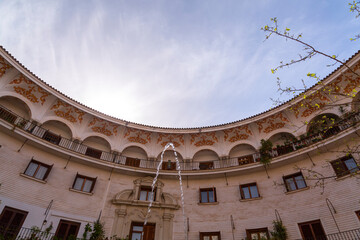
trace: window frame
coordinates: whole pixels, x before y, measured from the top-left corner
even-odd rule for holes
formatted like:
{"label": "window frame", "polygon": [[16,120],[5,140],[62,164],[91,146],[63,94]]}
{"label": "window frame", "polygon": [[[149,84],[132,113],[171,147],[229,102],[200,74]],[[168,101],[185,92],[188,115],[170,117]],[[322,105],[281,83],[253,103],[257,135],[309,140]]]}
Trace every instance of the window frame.
{"label": "window frame", "polygon": [[[345,156],[330,162],[331,165],[337,177],[341,177],[352,174],[351,169],[348,169],[347,165],[346,165],[345,161],[348,160],[352,159],[356,165],[356,170],[355,172],[360,170],[359,168],[359,164],[352,155],[348,155],[350,156]],[[335,165],[339,165],[340,166],[335,166]]]}
{"label": "window frame", "polygon": [[62,219],[60,219],[58,226],[55,233],[55,236],[58,237],[59,239],[62,239],[62,238],[60,238],[58,236],[60,230],[61,224],[66,224],[68,225],[66,231],[65,236],[64,234],[65,238],[63,238],[63,239],[68,239],[69,235],[67,234],[69,234],[69,230],[71,226],[77,226],[76,235],[75,233],[75,237],[76,239],[79,232],[81,225],[81,223],[79,222],[75,222]]}
{"label": "window frame", "polygon": [[[152,187],[150,186],[140,186],[138,200],[143,201],[150,201],[149,198],[149,193],[153,192],[152,191]],[[140,198],[142,190],[143,191],[145,192],[146,190],[146,198],[145,200],[141,200]],[[156,186],[154,189],[153,196],[154,194],[153,199],[152,201],[155,202],[156,200]]]}
{"label": "window frame", "polygon": [[[92,193],[97,179],[97,177],[95,178],[90,177],[77,173],[77,174],[74,180],[72,187],[73,190],[79,191],[87,193]],[[73,187],[75,187],[76,180],[79,178],[81,178],[85,180],[82,184],[81,189],[77,189]],[[92,183],[92,184],[89,192],[83,190],[85,185],[86,180],[90,181],[91,179]]]}
{"label": "window frame", "polygon": [[217,236],[218,238],[218,240],[221,240],[221,235],[220,231],[216,232],[201,232],[199,233],[200,237],[200,240],[204,240],[204,237],[211,237],[211,239],[209,240],[213,240],[212,239],[213,236]]}
{"label": "window frame", "polygon": [[[240,196],[242,200],[244,200],[260,198],[261,196],[259,192],[259,189],[256,182],[252,182],[254,183],[243,184],[239,185],[240,192]],[[251,186],[255,186],[257,190],[258,195],[257,197],[253,197],[250,189]],[[249,188],[249,190],[250,198],[245,198],[245,195],[243,191],[244,188]]]}
{"label": "window frame", "polygon": [[318,236],[320,235],[316,235],[314,232],[312,224],[319,223],[321,227],[321,229],[324,235],[324,236],[326,240],[326,232],[325,232],[322,224],[320,219],[316,219],[318,220],[307,221],[309,222],[298,223],[298,225],[302,238],[303,239],[307,239],[309,238],[305,238],[303,231],[301,227],[301,226],[308,225],[310,226],[310,229],[313,235],[312,237],[317,236]]}
{"label": "window frame", "polygon": [[268,240],[269,238],[270,240],[270,236],[269,233],[267,226],[266,228],[262,228],[250,229],[246,229],[246,234],[248,239],[251,240],[252,240],[251,235],[252,234],[256,234],[258,235],[258,239],[261,239],[259,234],[265,232]]}
{"label": "window frame", "polygon": [[[199,191],[199,203],[217,203],[217,201],[216,188],[214,187],[210,188],[200,188]],[[203,192],[207,192],[207,202],[203,202],[202,200],[201,193]],[[214,196],[213,197],[214,201],[212,202],[208,201],[210,200],[209,196],[209,192],[212,191]]]}
{"label": "window frame", "polygon": [[[283,179],[285,186],[287,192],[291,192],[307,188],[307,184],[303,175],[301,171],[293,174],[292,174],[284,176],[283,175]],[[301,176],[305,185],[304,187],[300,188],[299,188],[297,183],[295,179],[295,177],[299,177],[297,176]],[[292,179],[295,185],[296,189],[290,189],[290,187],[287,182],[286,180],[288,179]]]}
{"label": "window frame", "polygon": [[[10,219],[11,220],[6,223],[4,230],[0,229],[0,233],[7,239],[6,235],[11,234],[10,240],[14,235],[16,237],[20,230],[28,214],[28,211],[26,211],[22,210],[7,206],[4,206],[4,207],[0,215],[0,222],[2,219],[6,211],[10,211],[12,215],[11,215]],[[23,217],[20,223],[17,227],[17,228],[13,230],[13,231],[9,229],[11,226],[11,224],[15,217],[15,214],[22,214],[23,216]]]}
{"label": "window frame", "polygon": [[[36,160],[32,158],[30,162],[28,164],[26,168],[23,173],[25,175],[32,178],[44,181],[46,180],[49,174],[52,169],[53,165],[49,165]],[[37,164],[38,165],[37,168],[32,176],[27,174],[26,173],[31,163]],[[37,178],[36,175],[41,165],[42,166],[46,168],[47,168],[47,170],[42,179],[41,178]]]}
{"label": "window frame", "polygon": [[355,210],[356,217],[357,215],[359,222],[360,220],[360,210],[356,211]]}

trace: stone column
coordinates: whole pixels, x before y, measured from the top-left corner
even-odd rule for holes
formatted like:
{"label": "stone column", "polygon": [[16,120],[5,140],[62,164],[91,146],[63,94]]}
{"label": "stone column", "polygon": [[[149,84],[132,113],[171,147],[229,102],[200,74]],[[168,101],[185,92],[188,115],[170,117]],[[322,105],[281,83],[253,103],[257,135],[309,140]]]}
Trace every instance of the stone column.
{"label": "stone column", "polygon": [[172,224],[172,220],[174,216],[174,214],[168,213],[164,213],[163,216],[163,240],[168,240],[172,239],[172,231],[173,233]]}
{"label": "stone column", "polygon": [[112,235],[116,235],[118,239],[119,238],[125,237],[129,234],[124,232],[125,230],[124,225],[125,223],[126,209],[116,209],[115,212],[116,215],[114,223],[113,232],[112,230]]}

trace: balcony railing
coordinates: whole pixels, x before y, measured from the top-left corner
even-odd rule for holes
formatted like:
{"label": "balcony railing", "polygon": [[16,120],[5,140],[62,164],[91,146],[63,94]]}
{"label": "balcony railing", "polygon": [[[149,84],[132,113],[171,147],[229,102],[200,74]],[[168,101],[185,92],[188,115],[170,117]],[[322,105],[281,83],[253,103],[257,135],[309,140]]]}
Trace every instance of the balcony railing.
{"label": "balcony railing", "polygon": [[53,240],[55,235],[56,234],[44,231],[40,231],[39,229],[29,228],[9,227],[5,228],[0,226],[0,239],[9,240]]}
{"label": "balcony railing", "polygon": [[312,237],[303,238],[302,240],[360,240],[360,229],[352,229],[354,230],[350,230],[332,234],[318,236]]}
{"label": "balcony railing", "polygon": [[[132,158],[120,155],[116,153],[107,152],[92,148],[76,140],[70,140],[54,133],[36,124],[17,115],[4,107],[0,105],[0,118],[29,133],[50,143],[75,152],[94,158],[113,163],[135,167],[152,169],[156,169],[160,161],[152,161],[145,159]],[[288,144],[280,146],[271,150],[270,155],[273,157],[277,157],[297,150],[311,145],[317,142],[337,134],[340,132],[353,126],[360,121],[360,112],[357,112],[340,121],[326,131],[311,135],[303,139],[294,141]],[[254,154],[220,160],[215,160],[204,162],[180,162],[180,168],[183,170],[200,170],[219,169],[245,165],[257,162],[260,160],[260,153],[252,153]],[[162,169],[172,171],[176,170],[173,163],[165,162],[162,167]]]}

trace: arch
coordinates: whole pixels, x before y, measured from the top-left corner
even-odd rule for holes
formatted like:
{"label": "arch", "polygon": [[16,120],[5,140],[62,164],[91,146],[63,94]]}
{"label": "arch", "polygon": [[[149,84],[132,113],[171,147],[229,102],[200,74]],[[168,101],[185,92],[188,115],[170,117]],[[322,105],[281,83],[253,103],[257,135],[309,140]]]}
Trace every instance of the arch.
{"label": "arch", "polygon": [[219,156],[218,155],[215,151],[208,149],[203,149],[195,153],[192,159],[193,159],[193,162],[201,162],[210,161],[219,160]]}
{"label": "arch", "polygon": [[279,145],[283,145],[287,143],[293,142],[297,138],[294,135],[288,132],[280,132],[271,136],[269,139],[272,143],[274,147]]}
{"label": "arch", "polygon": [[111,146],[107,140],[101,137],[97,136],[91,136],[86,138],[85,138],[83,142],[82,142],[83,144],[95,149],[100,150],[106,152],[111,152]]}
{"label": "arch", "polygon": [[310,120],[308,125],[307,128],[307,133],[308,135],[315,134],[322,131],[325,131],[330,128],[329,127],[333,125],[338,121],[340,120],[340,117],[338,115],[331,113],[324,113],[314,117],[314,118]]}
{"label": "arch", "polygon": [[229,155],[230,158],[242,157],[243,156],[251,155],[255,153],[256,153],[256,149],[252,146],[253,145],[247,144],[242,143],[235,146],[230,150],[228,155]]}
{"label": "arch", "polygon": [[6,108],[16,114],[28,120],[30,120],[32,115],[32,113],[29,106],[26,102],[19,98],[14,96],[7,95],[5,96],[1,96],[0,99],[0,105],[4,106]]}
{"label": "arch", "polygon": [[73,135],[73,134],[70,127],[65,123],[61,121],[57,120],[48,120],[42,124],[42,127],[46,129],[51,131],[51,132],[61,136],[68,139],[72,139]]}
{"label": "arch", "polygon": [[147,152],[142,148],[138,146],[132,145],[133,146],[129,146],[124,149],[123,150],[121,155],[127,157],[141,159],[147,159],[148,157]]}

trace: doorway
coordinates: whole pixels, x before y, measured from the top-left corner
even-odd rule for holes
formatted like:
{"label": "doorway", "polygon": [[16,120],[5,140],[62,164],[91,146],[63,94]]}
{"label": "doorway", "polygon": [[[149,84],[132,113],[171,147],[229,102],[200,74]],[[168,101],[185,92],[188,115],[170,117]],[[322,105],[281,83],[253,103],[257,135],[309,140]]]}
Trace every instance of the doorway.
{"label": "doorway", "polygon": [[153,223],[146,223],[148,224],[144,226],[144,223],[136,222],[132,222],[130,232],[130,240],[155,240],[155,224]]}

